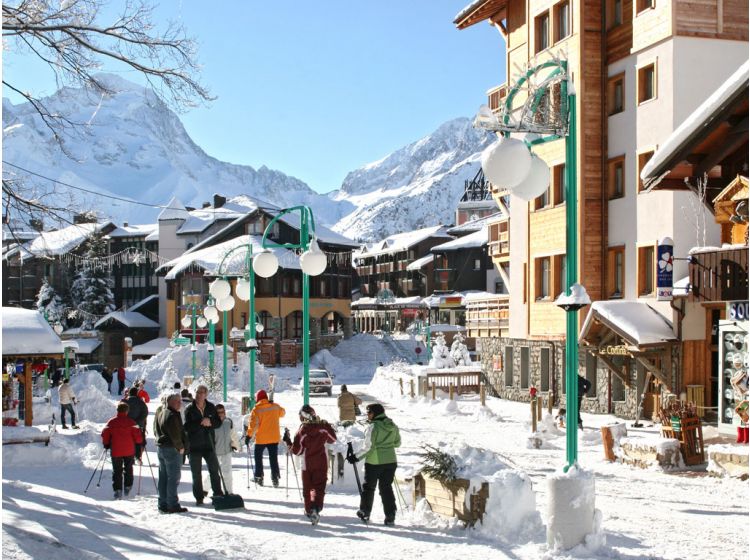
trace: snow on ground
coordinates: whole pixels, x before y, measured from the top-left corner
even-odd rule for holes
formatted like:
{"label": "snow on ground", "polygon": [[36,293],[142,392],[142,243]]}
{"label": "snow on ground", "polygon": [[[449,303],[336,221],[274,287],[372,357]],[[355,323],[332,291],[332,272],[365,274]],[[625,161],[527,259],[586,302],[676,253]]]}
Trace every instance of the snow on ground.
{"label": "snow on ground", "polygon": [[[313,528],[303,517],[295,476],[299,468],[280,455],[281,488],[255,487],[247,477],[249,458],[245,452],[234,455],[234,489],[245,497],[246,510],[218,512],[209,507],[195,507],[188,467],[183,467],[179,499],[190,511],[184,515],[158,514],[151,468],[158,464],[151,434],[143,467],[136,466],[136,494],[126,501],[112,501],[109,461],[105,462],[103,478],[91,477],[102,455],[99,433],[115,402],[95,378],[73,379],[84,415],[81,431],[57,431],[49,444],[6,445],[3,449],[3,557],[12,559],[165,558],[207,559],[242,558],[439,558],[473,557],[525,559],[580,558],[747,558],[748,483],[691,471],[644,470],[604,461],[599,427],[617,420],[612,416],[583,414],[585,428],[579,442],[579,462],[594,474],[601,530],[585,544],[566,552],[547,549],[545,532],[548,476],[561,472],[565,450],[565,435],[548,416],[543,422],[542,448],[526,447],[530,431],[529,405],[490,398],[483,408],[474,394],[456,400],[402,397],[396,379],[409,368],[400,362],[375,369],[378,356],[388,354],[376,338],[359,336],[314,357],[313,363],[328,368],[368,403],[379,399],[402,431],[397,477],[406,500],[411,505],[411,489],[405,480],[417,472],[425,443],[456,454],[461,471],[475,483],[490,482],[490,513],[485,524],[470,529],[432,513],[424,501],[399,513],[396,527],[382,527],[383,513],[376,493],[371,525],[365,526],[354,515],[359,502],[351,465],[345,464],[345,477],[329,487],[320,524]],[[259,368],[257,388],[266,388],[269,372],[277,377],[275,400],[288,411],[281,425],[296,431],[302,398],[298,383],[302,368]],[[191,353],[185,347],[166,351],[129,369],[128,376],[148,379],[152,396],[171,366],[178,377],[191,374]],[[229,379],[228,413],[240,430],[240,402],[247,386],[246,360]],[[337,418],[336,398],[313,395],[309,400],[321,416],[332,421]],[[657,427],[628,428],[627,438],[654,438]],[[339,432],[341,439],[361,440],[363,427],[357,424]],[[3,433],[27,434],[30,428],[3,428]],[[159,402],[155,397],[149,406],[152,414]],[[199,364],[207,358],[198,347]],[[33,430],[47,431],[44,422]]]}

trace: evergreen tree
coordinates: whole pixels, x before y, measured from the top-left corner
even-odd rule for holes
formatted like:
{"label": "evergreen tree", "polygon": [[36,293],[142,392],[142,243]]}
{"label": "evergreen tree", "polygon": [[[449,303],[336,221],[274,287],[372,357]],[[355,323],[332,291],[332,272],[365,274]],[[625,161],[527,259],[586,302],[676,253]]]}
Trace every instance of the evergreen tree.
{"label": "evergreen tree", "polygon": [[83,256],[88,260],[78,272],[71,288],[71,295],[76,310],[83,313],[73,313],[80,316],[82,329],[92,329],[96,318],[115,310],[114,297],[112,292],[113,282],[108,269],[99,259],[107,256],[107,243],[101,233],[94,233],[86,242],[86,251]]}
{"label": "evergreen tree", "polygon": [[49,283],[47,278],[45,277],[42,285],[37,296],[36,307],[41,313],[46,313],[46,318],[51,324],[59,321],[64,323],[66,312],[65,307],[61,298]]}

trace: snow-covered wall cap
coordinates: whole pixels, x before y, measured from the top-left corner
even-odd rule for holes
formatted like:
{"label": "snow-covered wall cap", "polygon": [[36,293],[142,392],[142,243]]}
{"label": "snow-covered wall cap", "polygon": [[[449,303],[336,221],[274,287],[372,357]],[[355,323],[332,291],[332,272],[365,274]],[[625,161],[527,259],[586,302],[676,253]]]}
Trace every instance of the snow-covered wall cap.
{"label": "snow-covered wall cap", "polygon": [[660,169],[672,155],[677,153],[695,134],[699,133],[700,129],[708,124],[712,116],[722,109],[729,101],[737,96],[743,88],[748,89],[748,73],[750,69],[750,61],[745,61],[727,80],[675,129],[672,133],[653,155],[641,171],[640,178],[650,188],[650,184],[656,180],[655,174],[665,171]]}
{"label": "snow-covered wall cap", "polygon": [[561,294],[554,303],[560,307],[566,305],[585,306],[591,304],[590,298],[585,288],[580,283],[574,283],[570,289],[570,295]]}
{"label": "snow-covered wall cap", "polygon": [[714,252],[737,249],[747,249],[749,245],[743,244],[732,244],[724,243],[721,247],[711,246],[705,246],[693,247],[688,251],[688,255],[703,253]]}
{"label": "snow-covered wall cap", "polygon": [[61,355],[63,351],[63,346],[60,339],[51,326],[38,311],[12,307],[2,307],[2,353],[4,357],[27,355]]}
{"label": "snow-covered wall cap", "polygon": [[645,302],[624,300],[616,301],[599,301],[593,302],[580,333],[587,333],[593,321],[599,319],[611,325],[633,344],[638,345],[658,344],[665,342],[672,342],[677,340],[673,330],[672,323]]}
{"label": "snow-covered wall cap", "polygon": [[162,210],[157,219],[158,221],[173,220],[185,220],[189,217],[189,213],[183,204],[175,197],[173,197],[168,204],[166,208]]}

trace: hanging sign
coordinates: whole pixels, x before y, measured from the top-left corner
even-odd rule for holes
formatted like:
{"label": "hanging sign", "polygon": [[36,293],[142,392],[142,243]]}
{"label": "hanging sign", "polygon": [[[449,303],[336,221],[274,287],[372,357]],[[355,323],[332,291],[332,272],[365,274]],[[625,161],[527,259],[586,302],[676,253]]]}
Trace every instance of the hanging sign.
{"label": "hanging sign", "polygon": [[737,301],[735,302],[729,302],[727,305],[727,315],[730,320],[739,321],[746,321],[750,320],[750,316],[749,314],[750,310],[748,302],[743,302]]}
{"label": "hanging sign", "polygon": [[672,300],[673,281],[673,256],[674,244],[672,238],[666,237],[659,241],[657,248],[657,301],[668,301]]}

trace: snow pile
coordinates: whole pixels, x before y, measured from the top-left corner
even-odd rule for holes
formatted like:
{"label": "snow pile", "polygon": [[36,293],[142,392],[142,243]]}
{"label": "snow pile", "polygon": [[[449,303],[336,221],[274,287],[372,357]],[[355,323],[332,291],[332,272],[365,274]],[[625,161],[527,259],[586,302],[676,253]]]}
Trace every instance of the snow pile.
{"label": "snow pile", "polygon": [[310,360],[310,368],[325,369],[334,375],[336,382],[341,382],[340,378],[345,377],[350,372],[351,368],[344,363],[341,359],[335,356],[327,349],[323,349],[312,356]]}
{"label": "snow pile", "polygon": [[62,435],[52,434],[48,447],[41,443],[3,446],[3,468],[20,467],[26,468],[33,467],[47,469],[53,466],[84,464],[85,467],[89,461],[97,461],[101,455],[102,449],[99,432],[85,429],[78,432]]}
{"label": "snow pile", "polygon": [[547,543],[551,550],[571,549],[574,557],[591,557],[605,544],[606,539],[601,527],[601,512],[595,509],[595,480],[593,472],[581,468],[576,464],[566,472],[560,470],[547,479],[549,497],[547,515]]}
{"label": "snow pile", "polygon": [[105,423],[116,414],[116,407],[107,390],[107,383],[99,373],[94,371],[86,372],[85,371],[71,377],[70,385],[76,395],[78,403],[75,407],[78,422],[87,421],[98,423]]}
{"label": "snow pile", "polygon": [[387,365],[378,367],[368,387],[370,394],[384,401],[396,400],[402,398],[401,390],[399,381],[403,380],[404,393],[408,396],[409,386],[408,380],[415,378],[412,366],[404,362],[395,361]]}

